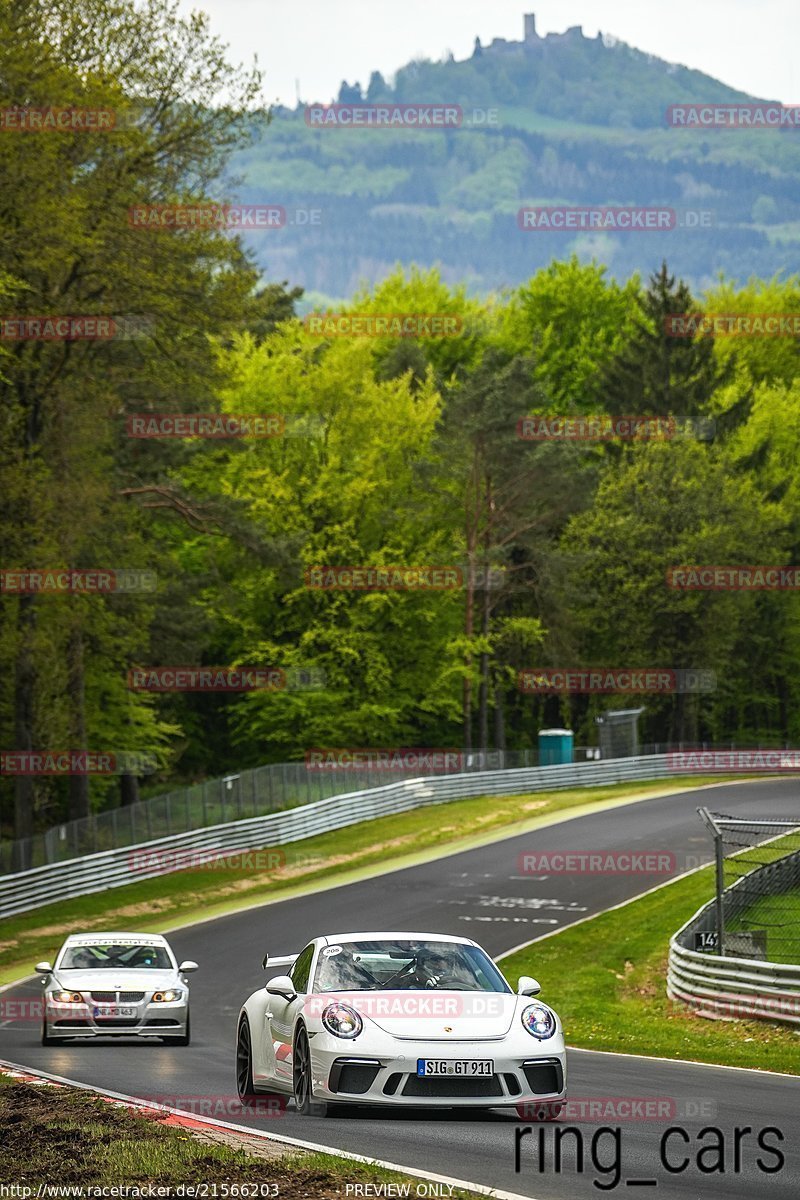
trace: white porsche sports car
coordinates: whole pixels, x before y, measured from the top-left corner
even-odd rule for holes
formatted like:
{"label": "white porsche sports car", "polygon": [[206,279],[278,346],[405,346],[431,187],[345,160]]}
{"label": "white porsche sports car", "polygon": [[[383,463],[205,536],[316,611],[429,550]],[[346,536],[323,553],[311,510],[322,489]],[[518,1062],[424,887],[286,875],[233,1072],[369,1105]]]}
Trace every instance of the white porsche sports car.
{"label": "white porsche sports car", "polygon": [[540,1105],[550,1120],[558,1115],[566,1099],[566,1056],[561,1024],[554,1010],[536,999],[541,987],[533,978],[521,977],[515,993],[485,950],[467,938],[435,934],[371,932],[319,936],[297,955],[263,959],[265,970],[292,964],[289,973],[271,978],[243,1004],[238,1020],[236,1069],[238,1093],[245,1100],[265,1091],[291,1095],[300,1114],[322,1113],[336,1103],[479,1108]]}
{"label": "white porsche sports car", "polygon": [[178,964],[166,939],[159,935],[130,933],[97,933],[69,936],[61,947],[54,964],[39,962],[35,969],[43,978],[44,995],[42,1045],[57,1045],[65,1038],[127,1037],[157,1038],[175,1045],[188,1045],[190,1041],[189,989],[186,974],[197,969],[198,964],[190,960]]}

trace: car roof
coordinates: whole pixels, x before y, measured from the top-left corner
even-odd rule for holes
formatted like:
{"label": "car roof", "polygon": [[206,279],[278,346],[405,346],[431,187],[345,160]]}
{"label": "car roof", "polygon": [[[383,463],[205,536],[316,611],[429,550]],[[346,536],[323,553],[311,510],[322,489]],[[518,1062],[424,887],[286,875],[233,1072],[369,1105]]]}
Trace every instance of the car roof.
{"label": "car roof", "polygon": [[89,945],[108,943],[123,944],[129,942],[141,945],[164,946],[169,945],[163,935],[153,934],[142,934],[134,932],[116,932],[112,931],[81,934],[71,934],[65,939],[64,946]]}
{"label": "car roof", "polygon": [[321,935],[318,940],[322,943],[332,944],[362,941],[421,941],[444,942],[466,945],[475,945],[472,939],[457,935],[434,933],[399,931],[366,931]]}

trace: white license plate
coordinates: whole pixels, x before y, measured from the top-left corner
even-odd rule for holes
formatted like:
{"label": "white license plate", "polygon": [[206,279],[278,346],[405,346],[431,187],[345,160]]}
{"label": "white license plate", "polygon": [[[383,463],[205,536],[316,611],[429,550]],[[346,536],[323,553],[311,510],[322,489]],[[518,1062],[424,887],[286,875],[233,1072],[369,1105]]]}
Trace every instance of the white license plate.
{"label": "white license plate", "polygon": [[123,1018],[136,1016],[136,1009],[131,1007],[125,1007],[113,1005],[94,1006],[93,1014],[95,1018],[102,1017],[118,1017]]}
{"label": "white license plate", "polygon": [[494,1075],[494,1065],[493,1060],[447,1060],[417,1059],[417,1077],[443,1076],[484,1077]]}

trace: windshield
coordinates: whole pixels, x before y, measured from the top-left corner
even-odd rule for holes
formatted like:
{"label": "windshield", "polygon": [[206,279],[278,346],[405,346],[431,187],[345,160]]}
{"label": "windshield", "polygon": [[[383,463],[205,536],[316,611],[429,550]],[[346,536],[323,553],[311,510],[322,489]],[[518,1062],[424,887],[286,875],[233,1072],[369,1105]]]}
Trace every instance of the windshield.
{"label": "windshield", "polygon": [[167,951],[164,947],[135,943],[100,943],[96,944],[74,946],[67,949],[59,966],[58,970],[90,970],[107,968],[116,970],[127,969],[145,970],[149,969],[170,970],[174,968]]}
{"label": "windshield", "polygon": [[318,992],[423,989],[493,992],[510,992],[510,989],[489,957],[478,947],[456,943],[403,941],[359,941],[328,946],[321,950],[317,966],[313,991]]}

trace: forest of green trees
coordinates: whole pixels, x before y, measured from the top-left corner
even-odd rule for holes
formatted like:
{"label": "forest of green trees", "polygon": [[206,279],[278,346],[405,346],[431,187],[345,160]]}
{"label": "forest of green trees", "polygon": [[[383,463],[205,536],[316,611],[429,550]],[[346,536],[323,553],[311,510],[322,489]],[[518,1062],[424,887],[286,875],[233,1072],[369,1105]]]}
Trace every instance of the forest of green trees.
{"label": "forest of green trees", "polygon": [[[128,335],[94,340],[0,339],[0,567],[5,571],[57,568],[154,571],[155,590],[114,594],[0,594],[0,738],[4,751],[87,749],[155,754],[160,769],[144,778],[11,776],[0,779],[0,822],[9,838],[191,780],[261,763],[300,760],[310,746],[531,747],[542,725],[568,724],[580,745],[596,741],[594,716],[630,696],[529,696],[516,686],[520,669],[550,666],[701,668],[717,673],[714,693],[644,696],[643,741],[794,745],[800,740],[800,610],[796,591],[681,591],[667,586],[667,569],[686,564],[794,564],[800,553],[800,359],[796,336],[671,338],[664,318],[683,312],[800,314],[800,278],[726,281],[696,296],[658,260],[649,277],[617,284],[599,262],[554,261],[512,292],[478,298],[428,268],[397,270],[347,303],[353,314],[447,314],[460,317],[458,337],[320,337],[293,312],[300,293],[291,280],[267,285],[236,237],[215,228],[138,230],[127,219],[134,204],[197,204],[216,196],[230,155],[251,131],[259,79],[229,66],[201,17],[179,19],[168,1],[11,0],[0,9],[1,106],[69,106],[123,112],[136,100],[138,119],[111,130],[0,133],[0,318],[104,315]],[[204,664],[314,672],[319,685],[219,695],[138,691],[128,685],[133,667]],[[522,440],[519,419],[535,413],[676,417],[676,437],[600,442]],[[466,585],[442,591],[326,591],[307,587],[305,572],[316,566],[457,565]],[[127,433],[133,413],[279,414],[285,432],[272,438],[134,438]]]}

